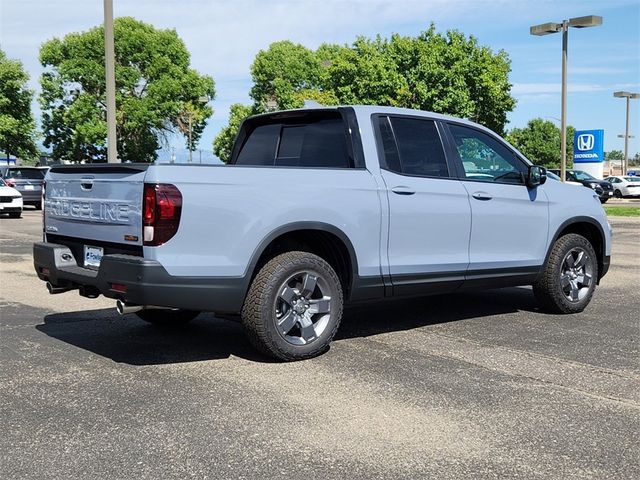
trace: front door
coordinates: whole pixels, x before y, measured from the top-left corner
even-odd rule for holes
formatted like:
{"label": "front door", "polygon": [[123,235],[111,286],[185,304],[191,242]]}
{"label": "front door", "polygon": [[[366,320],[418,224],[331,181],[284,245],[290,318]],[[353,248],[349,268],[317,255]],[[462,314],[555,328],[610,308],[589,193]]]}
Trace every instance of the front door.
{"label": "front door", "polygon": [[533,275],[545,260],[548,232],[548,200],[542,188],[529,189],[525,184],[525,176],[529,166],[498,138],[478,129],[459,124],[448,123],[449,133],[462,166],[462,184],[468,192],[472,215],[472,225],[469,251],[470,259],[468,278],[488,276]]}

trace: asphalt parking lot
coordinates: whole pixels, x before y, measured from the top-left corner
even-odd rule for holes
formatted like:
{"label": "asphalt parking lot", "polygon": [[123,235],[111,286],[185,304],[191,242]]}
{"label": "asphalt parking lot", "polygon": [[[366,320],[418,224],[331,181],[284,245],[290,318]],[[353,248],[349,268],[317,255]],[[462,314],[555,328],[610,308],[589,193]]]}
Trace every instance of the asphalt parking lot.
{"label": "asphalt parking lot", "polygon": [[253,351],[238,324],[205,314],[181,331],[158,330],[132,316],[118,317],[110,299],[87,300],[74,293],[50,296],[32,271],[31,244],[41,238],[40,212],[26,211],[22,220],[0,218],[0,478],[80,478],[244,478],[251,479],[436,478],[640,478],[640,392],[638,270],[640,219],[612,218],[615,234],[612,266],[587,310],[580,315],[558,316],[539,313],[529,288],[518,288],[403,301],[349,308],[330,351],[318,359],[289,364],[275,363]]}

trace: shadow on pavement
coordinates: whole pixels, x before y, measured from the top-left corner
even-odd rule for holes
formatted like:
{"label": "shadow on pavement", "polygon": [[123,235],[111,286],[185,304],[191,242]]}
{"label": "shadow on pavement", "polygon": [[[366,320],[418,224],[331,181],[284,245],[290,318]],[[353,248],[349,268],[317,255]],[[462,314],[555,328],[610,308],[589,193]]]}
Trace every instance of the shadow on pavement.
{"label": "shadow on pavement", "polygon": [[135,365],[151,365],[223,359],[232,355],[258,362],[272,362],[269,358],[260,354],[250,345],[239,323],[215,318],[210,314],[202,314],[187,325],[174,328],[161,328],[146,323],[133,314],[120,317],[113,308],[106,309],[52,314],[45,316],[44,323],[36,326],[38,330],[49,336],[117,362]]}
{"label": "shadow on pavement", "polygon": [[[239,323],[216,318],[211,314],[202,314],[188,325],[178,328],[161,328],[145,323],[134,315],[119,317],[114,308],[45,315],[44,324],[35,326],[38,330],[51,337],[110,359],[116,362],[134,365],[149,365],[201,361],[227,358],[232,355],[258,362],[271,362],[272,360],[260,354],[249,344]],[[351,306],[346,309],[336,340],[364,337],[388,332],[408,330],[438,324],[521,311],[535,311],[537,307],[530,289],[522,288],[512,288],[500,290],[398,300]]]}
{"label": "shadow on pavement", "polygon": [[468,292],[444,295],[390,300],[373,304],[354,305],[346,309],[336,340],[363,337],[390,332],[408,330],[432,325],[523,311],[538,312],[538,306],[530,288],[520,287],[492,290]]}

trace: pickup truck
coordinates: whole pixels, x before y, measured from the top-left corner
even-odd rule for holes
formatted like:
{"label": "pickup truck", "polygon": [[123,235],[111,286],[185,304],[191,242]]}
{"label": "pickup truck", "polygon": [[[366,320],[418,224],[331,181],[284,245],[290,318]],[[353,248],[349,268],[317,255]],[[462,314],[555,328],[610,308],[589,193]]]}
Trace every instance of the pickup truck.
{"label": "pickup truck", "polygon": [[535,166],[494,132],[471,122],[427,112],[386,107],[354,106],[283,111],[251,117],[242,124],[228,165],[170,164],[96,164],[52,167],[45,180],[43,242],[33,244],[34,268],[52,295],[76,289],[84,297],[104,296],[115,299],[120,314],[134,313],[147,322],[164,325],[184,324],[203,311],[241,319],[252,343],[263,352],[282,360],[305,359],[326,351],[338,328],[345,303],[374,301],[385,298],[461,292],[468,289],[529,285],[542,307],[557,313],[578,313],[586,307],[610,264],[611,230],[601,204],[593,191],[546,179],[545,168]]}

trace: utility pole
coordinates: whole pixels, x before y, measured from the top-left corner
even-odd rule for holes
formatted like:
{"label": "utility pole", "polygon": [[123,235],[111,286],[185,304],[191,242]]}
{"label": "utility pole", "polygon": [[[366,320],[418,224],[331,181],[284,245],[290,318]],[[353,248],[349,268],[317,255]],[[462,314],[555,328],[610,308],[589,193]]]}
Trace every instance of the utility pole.
{"label": "utility pole", "polygon": [[117,152],[116,123],[115,81],[115,62],[114,43],[113,20],[113,0],[104,0],[104,25],[105,59],[106,93],[107,132],[107,155],[108,163],[119,163]]}
{"label": "utility pole", "polygon": [[629,159],[628,154],[628,144],[629,138],[634,138],[629,134],[630,118],[630,100],[640,98],[640,93],[635,93],[624,91],[614,92],[614,97],[621,98],[626,98],[626,125],[624,139],[624,155],[622,163],[622,175],[626,175],[627,172]]}
{"label": "utility pole", "polygon": [[560,23],[552,22],[531,26],[530,31],[530,35],[541,36],[562,32],[562,74],[561,99],[561,181],[566,182],[566,147],[567,141],[566,137],[567,109],[567,61],[568,39],[568,31],[570,27],[577,28],[585,28],[602,25],[602,17],[591,15],[589,16],[571,18]]}

